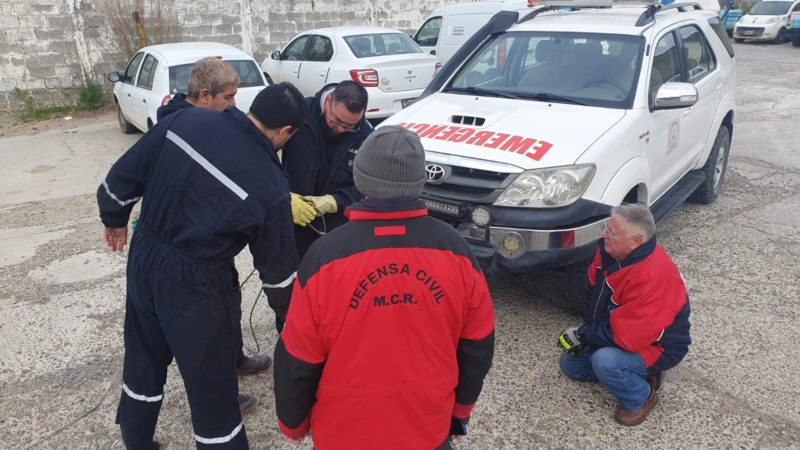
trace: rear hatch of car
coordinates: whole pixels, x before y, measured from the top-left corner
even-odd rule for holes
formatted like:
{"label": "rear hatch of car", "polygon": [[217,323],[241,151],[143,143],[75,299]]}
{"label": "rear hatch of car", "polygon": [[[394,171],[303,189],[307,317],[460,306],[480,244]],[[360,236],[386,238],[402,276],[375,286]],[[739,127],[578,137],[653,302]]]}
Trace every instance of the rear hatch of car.
{"label": "rear hatch of car", "polygon": [[385,92],[399,92],[424,89],[432,79],[439,59],[423,54],[417,55],[404,55],[402,60],[395,56],[380,56],[361,60],[367,64],[365,68],[376,70],[378,77],[378,88]]}

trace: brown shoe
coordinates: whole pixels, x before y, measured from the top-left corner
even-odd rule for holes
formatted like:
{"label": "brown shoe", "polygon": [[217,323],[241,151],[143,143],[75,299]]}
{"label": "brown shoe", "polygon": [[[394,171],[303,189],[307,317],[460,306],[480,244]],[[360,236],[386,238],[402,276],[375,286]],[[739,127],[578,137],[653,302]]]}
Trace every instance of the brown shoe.
{"label": "brown shoe", "polygon": [[620,406],[618,406],[614,417],[619,424],[627,426],[635,426],[641,424],[647,417],[657,403],[658,401],[658,394],[656,390],[651,388],[651,394],[642,406],[633,411],[626,411]]}
{"label": "brown shoe", "polygon": [[652,390],[658,391],[662,384],[663,376],[663,372],[652,374],[648,374],[646,379]]}

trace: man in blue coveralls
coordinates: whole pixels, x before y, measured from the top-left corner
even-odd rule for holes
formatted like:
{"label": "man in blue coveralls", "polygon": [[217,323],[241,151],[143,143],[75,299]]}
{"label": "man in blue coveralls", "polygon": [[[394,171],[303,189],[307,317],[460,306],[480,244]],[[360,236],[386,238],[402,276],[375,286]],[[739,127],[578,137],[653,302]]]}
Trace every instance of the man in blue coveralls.
{"label": "man in blue coveralls", "polygon": [[104,241],[111,251],[122,251],[126,243],[128,218],[136,201],[143,199],[140,222],[133,236],[128,262],[123,383],[117,418],[127,449],[159,448],[153,440],[169,363],[175,358],[187,391],[197,448],[232,449],[249,448],[237,400],[238,393],[236,332],[241,313],[232,297],[240,294],[233,258],[248,244],[264,286],[289,285],[298,264],[293,232],[288,183],[276,153],[302,124],[306,111],[301,93],[289,83],[269,86],[257,95],[247,115],[232,107],[221,113],[203,108],[187,108],[169,115],[140,139],[112,167],[96,194],[104,229]]}

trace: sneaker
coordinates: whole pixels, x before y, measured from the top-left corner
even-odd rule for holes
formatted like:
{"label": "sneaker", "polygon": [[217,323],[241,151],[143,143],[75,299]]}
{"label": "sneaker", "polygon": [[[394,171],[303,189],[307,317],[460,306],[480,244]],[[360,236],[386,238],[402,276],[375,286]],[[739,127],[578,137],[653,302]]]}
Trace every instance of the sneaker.
{"label": "sneaker", "polygon": [[245,415],[254,411],[257,407],[259,403],[259,399],[255,396],[246,394],[238,394],[238,402],[241,415]]}
{"label": "sneaker", "polygon": [[627,426],[635,426],[641,424],[647,417],[658,402],[658,394],[657,390],[651,388],[651,392],[650,395],[642,406],[632,411],[627,411],[618,405],[614,418],[619,424]]}
{"label": "sneaker", "polygon": [[243,361],[236,369],[237,374],[241,376],[253,375],[257,375],[267,372],[271,366],[273,360],[264,352],[249,357],[245,356]]}

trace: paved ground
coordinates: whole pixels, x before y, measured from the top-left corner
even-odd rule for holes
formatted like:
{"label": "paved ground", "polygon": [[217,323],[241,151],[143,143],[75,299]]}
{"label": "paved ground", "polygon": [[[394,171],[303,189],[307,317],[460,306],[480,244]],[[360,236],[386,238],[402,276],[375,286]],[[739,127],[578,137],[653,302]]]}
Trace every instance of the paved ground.
{"label": "paved ground", "polygon": [[[693,299],[693,346],[684,364],[670,373],[659,404],[648,421],[634,429],[619,427],[612,419],[614,400],[598,386],[568,382],[557,370],[556,333],[578,320],[543,301],[514,277],[491,284],[497,311],[497,357],[471,425],[469,438],[457,446],[461,449],[578,448],[800,448],[800,352],[796,343],[800,311],[800,143],[797,126],[800,111],[800,49],[784,46],[736,45],[739,66],[738,109],[730,169],[722,197],[711,206],[684,205],[661,225],[660,240],[681,266]],[[125,258],[102,249],[93,192],[110,165],[139,135],[123,136],[110,113],[89,121],[74,121],[78,128],[60,126],[38,134],[0,139],[0,435],[0,446],[7,448],[122,448],[113,419],[120,389]],[[193,448],[190,419],[181,381],[173,366],[156,437],[169,448]],[[253,448],[285,448],[276,430],[271,376],[241,380],[241,389],[262,397],[259,411],[245,419]],[[262,350],[274,348],[273,318],[262,298],[252,317]],[[245,318],[259,289],[252,280],[245,285]],[[246,255],[237,261],[244,276],[251,266]],[[253,351],[256,344],[246,332],[245,345]]]}

